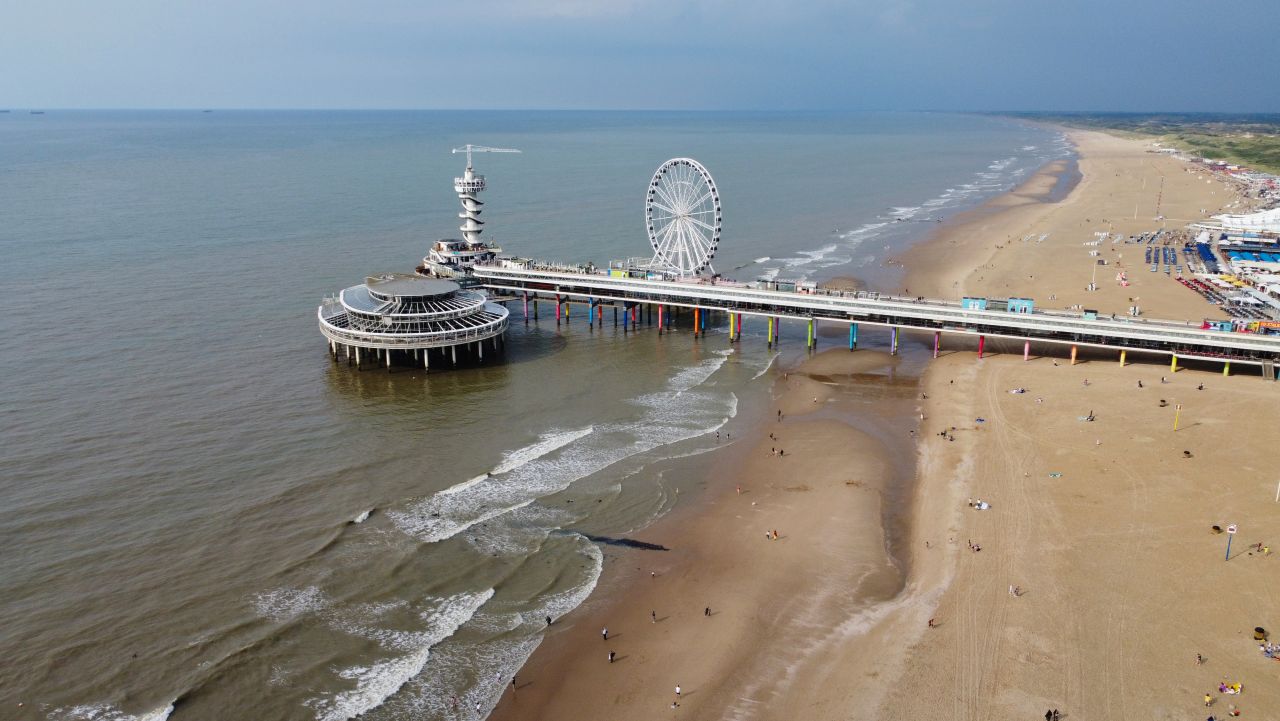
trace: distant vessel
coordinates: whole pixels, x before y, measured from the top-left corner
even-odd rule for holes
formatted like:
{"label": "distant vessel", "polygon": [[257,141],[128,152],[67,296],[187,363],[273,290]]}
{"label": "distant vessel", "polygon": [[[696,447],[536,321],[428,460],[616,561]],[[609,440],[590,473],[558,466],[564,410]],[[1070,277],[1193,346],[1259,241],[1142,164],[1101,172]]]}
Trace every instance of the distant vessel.
{"label": "distant vessel", "polygon": [[468,145],[461,148],[455,148],[453,153],[466,152],[467,163],[463,176],[454,179],[454,189],[464,209],[458,217],[463,221],[459,228],[463,235],[463,239],[442,239],[435,242],[417,269],[418,274],[437,278],[460,278],[469,275],[471,268],[478,263],[493,262],[503,250],[499,247],[482,242],[479,237],[483,231],[483,221],[479,219],[483,204],[476,196],[486,188],[485,177],[474,172],[471,154],[477,152],[519,153],[519,150]]}
{"label": "distant vessel", "polygon": [[41,115],[45,114],[45,111],[41,111],[34,110],[30,111],[30,114],[35,115]]}

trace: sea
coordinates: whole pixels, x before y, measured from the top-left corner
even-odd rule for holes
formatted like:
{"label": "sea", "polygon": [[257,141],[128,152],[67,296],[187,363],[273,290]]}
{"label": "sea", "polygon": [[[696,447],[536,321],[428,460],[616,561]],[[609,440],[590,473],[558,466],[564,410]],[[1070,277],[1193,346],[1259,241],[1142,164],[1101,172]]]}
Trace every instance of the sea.
{"label": "sea", "polygon": [[[598,578],[614,543],[637,539],[710,471],[730,436],[766,405],[777,369],[803,356],[803,327],[784,325],[779,346],[767,348],[764,324],[747,321],[742,342],[730,345],[722,322],[696,341],[686,326],[660,336],[653,327],[588,326],[580,314],[559,325],[545,304],[536,322],[514,304],[503,357],[460,369],[354,368],[331,360],[315,312],[323,297],[381,271],[411,272],[436,238],[457,237],[459,205],[451,186],[466,160],[450,150],[468,143],[520,149],[521,154],[476,154],[476,170],[487,176],[484,238],[519,256],[575,263],[650,255],[642,202],[652,172],[667,158],[692,156],[711,171],[725,214],[715,270],[736,280],[856,278],[874,289],[899,290],[901,269],[886,261],[947,219],[1013,187],[1046,162],[1072,157],[1068,142],[1055,131],[997,117],[932,113],[308,111],[64,111],[0,113],[0,284],[15,307],[0,316],[0,718],[114,721],[289,719],[324,721],[483,718],[544,636],[572,622],[574,608],[599,598]],[[834,327],[822,344],[843,343]]]}

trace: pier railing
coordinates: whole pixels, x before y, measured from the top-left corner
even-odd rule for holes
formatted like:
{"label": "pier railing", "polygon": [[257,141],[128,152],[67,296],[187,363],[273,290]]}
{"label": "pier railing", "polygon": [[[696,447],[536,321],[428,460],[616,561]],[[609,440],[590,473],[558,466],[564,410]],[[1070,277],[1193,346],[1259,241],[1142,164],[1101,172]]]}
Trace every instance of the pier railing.
{"label": "pier railing", "polygon": [[570,300],[617,301],[722,310],[752,316],[766,316],[833,321],[999,337],[1108,348],[1142,350],[1176,355],[1259,363],[1280,359],[1280,336],[1206,330],[1189,322],[1121,317],[1083,318],[1080,313],[1058,310],[1038,310],[1029,313],[965,308],[953,301],[882,296],[865,292],[796,292],[758,289],[735,283],[718,284],[616,277],[600,274],[488,265],[475,267],[474,276],[482,284],[495,290],[561,296]]}

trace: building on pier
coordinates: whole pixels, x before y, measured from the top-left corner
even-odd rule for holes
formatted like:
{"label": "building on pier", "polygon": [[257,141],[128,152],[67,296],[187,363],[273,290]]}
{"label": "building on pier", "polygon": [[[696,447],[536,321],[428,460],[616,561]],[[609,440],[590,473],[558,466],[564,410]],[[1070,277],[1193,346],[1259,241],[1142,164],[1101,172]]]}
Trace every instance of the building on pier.
{"label": "building on pier", "polygon": [[426,368],[441,362],[454,366],[466,362],[482,362],[487,354],[495,356],[501,347],[501,338],[508,325],[509,310],[501,305],[490,301],[483,291],[463,288],[453,281],[396,273],[387,273],[367,278],[365,283],[344,289],[335,297],[327,298],[318,309],[319,330],[328,340],[335,360],[347,360],[349,364],[411,365]]}

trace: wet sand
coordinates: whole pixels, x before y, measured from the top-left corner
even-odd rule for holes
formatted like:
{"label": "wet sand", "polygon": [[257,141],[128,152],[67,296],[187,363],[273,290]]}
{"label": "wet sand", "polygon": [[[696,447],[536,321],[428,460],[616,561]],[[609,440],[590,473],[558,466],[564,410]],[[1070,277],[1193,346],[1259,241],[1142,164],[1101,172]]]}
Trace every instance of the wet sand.
{"label": "wet sand", "polygon": [[[903,582],[900,567],[888,554],[883,520],[885,486],[894,477],[894,455],[876,438],[836,418],[844,402],[836,384],[857,374],[877,374],[897,362],[886,354],[830,351],[780,381],[771,416],[725,451],[722,468],[690,502],[637,535],[671,549],[665,552],[630,550],[612,552],[600,588],[622,590],[585,605],[556,624],[491,717],[495,719],[574,718],[649,719],[662,712],[690,718],[795,718],[792,694],[797,678],[856,629],[843,625],[896,596]],[[910,475],[910,459],[899,456],[897,473]],[[915,395],[913,380],[900,394]],[[821,704],[825,699],[813,698],[802,705]],[[676,708],[675,685],[683,688]]]}

